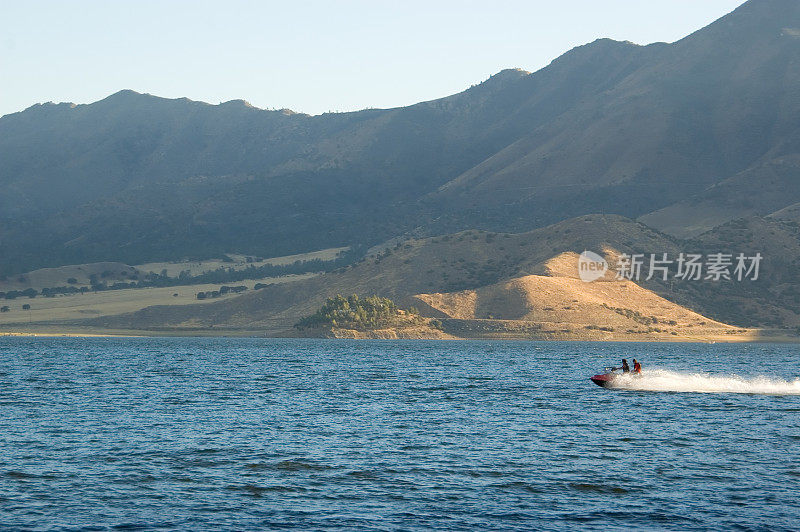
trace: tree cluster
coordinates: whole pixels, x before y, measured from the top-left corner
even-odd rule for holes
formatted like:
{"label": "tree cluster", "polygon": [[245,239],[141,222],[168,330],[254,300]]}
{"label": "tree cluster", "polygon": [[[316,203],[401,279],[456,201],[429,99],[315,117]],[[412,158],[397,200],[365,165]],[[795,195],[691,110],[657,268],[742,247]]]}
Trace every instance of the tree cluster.
{"label": "tree cluster", "polygon": [[230,293],[240,293],[247,290],[247,287],[243,285],[239,286],[221,286],[219,290],[212,291],[198,292],[196,296],[198,300],[217,298],[223,295]]}
{"label": "tree cluster", "polygon": [[[158,287],[184,286],[198,284],[214,284],[289,275],[332,271],[351,264],[360,256],[361,248],[353,248],[341,254],[334,260],[326,261],[315,259],[282,265],[265,264],[260,266],[249,264],[246,268],[238,270],[231,267],[221,267],[215,270],[192,276],[189,270],[185,270],[175,277],[170,277],[166,269],[159,273],[151,272],[140,276],[136,273],[120,272],[120,276],[127,277],[131,282],[119,281],[113,283],[103,280],[115,274],[111,271],[105,271],[100,274],[92,274],[89,279],[90,287],[76,287],[77,279],[71,278],[67,279],[68,286],[45,287],[40,292],[33,288],[4,292],[0,292],[0,299],[12,300],[21,297],[35,298],[39,295],[50,297],[60,295],[113,290]],[[269,284],[259,283],[254,289],[266,288]],[[25,277],[20,277],[19,282],[25,282]]]}
{"label": "tree cluster", "polygon": [[29,289],[18,291],[19,290],[14,290],[6,292],[0,292],[0,299],[13,300],[19,297],[23,297],[34,298],[38,295],[38,291],[32,288],[27,288]]}
{"label": "tree cluster", "polygon": [[424,323],[424,319],[420,317],[415,309],[405,310],[399,309],[393,301],[387,298],[373,296],[362,299],[355,295],[347,297],[338,295],[328,299],[324,305],[313,315],[303,318],[294,326],[299,329],[332,327],[359,330],[380,329],[401,325],[405,326]]}

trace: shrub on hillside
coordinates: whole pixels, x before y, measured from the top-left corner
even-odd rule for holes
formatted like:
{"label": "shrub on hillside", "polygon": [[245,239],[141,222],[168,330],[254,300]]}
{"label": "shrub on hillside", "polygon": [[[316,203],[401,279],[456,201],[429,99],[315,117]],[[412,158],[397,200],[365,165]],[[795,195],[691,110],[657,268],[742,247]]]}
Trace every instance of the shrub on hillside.
{"label": "shrub on hillside", "polygon": [[405,326],[424,323],[424,319],[420,317],[415,309],[405,310],[399,309],[394,302],[387,298],[373,296],[362,299],[355,295],[347,297],[338,295],[333,298],[329,298],[323,306],[313,315],[303,318],[294,326],[298,329],[328,327],[334,327],[361,330],[386,328],[401,325]]}

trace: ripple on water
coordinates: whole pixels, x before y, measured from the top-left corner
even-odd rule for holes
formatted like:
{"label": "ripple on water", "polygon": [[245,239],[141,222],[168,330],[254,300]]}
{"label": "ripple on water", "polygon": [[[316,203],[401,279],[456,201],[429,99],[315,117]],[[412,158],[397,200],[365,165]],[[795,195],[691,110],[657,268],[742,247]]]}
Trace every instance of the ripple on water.
{"label": "ripple on water", "polygon": [[333,467],[325,464],[305,459],[288,459],[277,462],[274,466],[275,469],[285,471],[323,471],[333,469]]}
{"label": "ripple on water", "polygon": [[490,484],[489,487],[496,488],[501,490],[505,490],[522,491],[532,493],[542,493],[547,491],[541,487],[527,482],[518,481],[509,482],[496,484]]}
{"label": "ripple on water", "polygon": [[300,340],[155,338],[149,339],[0,339],[0,375],[6,383],[0,394],[0,529],[51,529],[65,522],[78,529],[160,529],[434,530],[707,529],[710,522],[727,529],[800,529],[800,509],[794,501],[800,489],[800,461],[795,450],[800,439],[800,397],[608,391],[594,386],[585,378],[622,357],[642,359],[648,366],[686,372],[699,365],[710,375],[747,375],[756,357],[762,374],[775,367],[774,382],[793,382],[800,356],[792,346],[600,344],[504,342],[364,342]]}
{"label": "ripple on water", "polygon": [[568,486],[572,489],[579,492],[594,493],[604,494],[621,495],[630,493],[630,490],[622,487],[603,484],[591,483],[569,483]]}

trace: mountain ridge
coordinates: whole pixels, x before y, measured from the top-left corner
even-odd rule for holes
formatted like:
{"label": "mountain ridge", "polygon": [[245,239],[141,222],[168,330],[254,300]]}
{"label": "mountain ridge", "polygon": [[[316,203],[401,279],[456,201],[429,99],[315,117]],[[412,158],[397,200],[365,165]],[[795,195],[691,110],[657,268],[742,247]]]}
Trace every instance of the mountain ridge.
{"label": "mountain ridge", "polygon": [[[800,151],[800,68],[800,41],[791,28],[800,27],[800,7],[786,0],[750,0],[728,15],[677,42],[645,45],[602,39],[572,49],[534,73],[509,68],[457,94],[405,107],[311,116],[287,111],[260,110],[238,100],[215,105],[121,91],[93,104],[41,106],[0,118],[0,275],[63,264],[117,260],[128,263],[219,256],[228,251],[271,256],[339,246],[369,246],[407,234],[445,234],[472,228],[513,233],[596,212],[634,217],[677,235],[699,234],[736,216],[729,207],[742,199],[743,189],[722,184],[746,174],[753,184],[769,178],[770,161],[789,160]],[[786,195],[774,194],[768,204],[745,213],[764,215],[800,201],[800,193],[790,186]],[[697,205],[706,205],[719,216],[704,218]]]}

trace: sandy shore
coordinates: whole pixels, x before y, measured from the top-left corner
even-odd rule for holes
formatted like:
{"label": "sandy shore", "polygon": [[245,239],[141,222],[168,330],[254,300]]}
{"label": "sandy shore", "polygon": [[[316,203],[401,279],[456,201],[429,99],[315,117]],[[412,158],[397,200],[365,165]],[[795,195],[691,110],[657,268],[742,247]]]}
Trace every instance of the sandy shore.
{"label": "sandy shore", "polygon": [[107,334],[73,333],[68,333],[46,332],[41,333],[25,332],[0,332],[0,337],[79,337],[77,338],[86,337],[86,338],[93,337],[143,337],[149,335]]}
{"label": "sandy shore", "polygon": [[[609,334],[603,337],[593,337],[582,335],[565,335],[546,337],[535,337],[519,335],[473,335],[463,337],[442,333],[434,336],[426,333],[415,336],[407,331],[397,334],[391,334],[386,331],[378,331],[374,334],[339,334],[334,336],[344,339],[438,339],[465,340],[499,340],[562,341],[596,342],[697,343],[800,343],[800,337],[788,334],[781,330],[765,330],[749,329],[749,334],[736,336],[724,335],[697,336],[691,335],[648,337]],[[275,331],[211,328],[173,328],[161,330],[143,330],[121,329],[108,330],[92,327],[35,325],[26,327],[16,327],[12,330],[0,330],[0,337],[67,337],[82,338],[127,337],[131,338],[152,337],[251,337],[292,338],[305,337],[293,330],[280,332]],[[309,333],[308,337],[321,337]]]}

